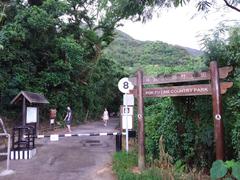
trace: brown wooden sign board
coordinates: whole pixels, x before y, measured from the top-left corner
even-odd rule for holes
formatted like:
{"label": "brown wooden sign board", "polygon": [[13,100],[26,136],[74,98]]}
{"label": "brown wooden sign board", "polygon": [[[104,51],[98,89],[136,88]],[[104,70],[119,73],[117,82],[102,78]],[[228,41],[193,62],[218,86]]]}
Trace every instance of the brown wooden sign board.
{"label": "brown wooden sign board", "polygon": [[[186,96],[192,96],[207,95],[211,95],[212,93],[211,85],[209,84],[198,84],[196,85],[175,86],[166,87],[152,88],[144,88],[143,91],[143,97],[167,97]],[[232,87],[233,83],[231,82],[222,82],[221,84],[220,82],[221,94],[222,94],[226,93],[227,89],[231,87]],[[136,93],[137,95],[135,88],[132,92],[136,97]]]}
{"label": "brown wooden sign board", "polygon": [[[173,74],[159,75],[155,77],[145,76],[143,76],[143,85],[150,84],[161,84],[174,83],[181,82],[196,81],[209,80],[211,79],[210,72],[211,71],[201,71],[199,72],[184,72]],[[219,75],[220,79],[223,79],[227,77],[229,73],[230,72],[231,72],[233,68],[231,66],[227,67],[229,66],[225,67],[219,68]],[[132,77],[128,80],[131,81],[135,86],[136,84],[136,77]]]}
{"label": "brown wooden sign board", "polygon": [[[208,95],[212,95],[212,99],[214,126],[214,132],[216,151],[216,160],[224,160],[224,150],[223,121],[221,116],[222,114],[222,105],[221,94],[225,94],[228,88],[232,87],[233,83],[231,82],[224,82],[220,83],[220,79],[226,78],[233,68],[231,67],[226,67],[218,68],[217,61],[211,61],[209,71],[193,72],[182,72],[174,74],[166,75],[160,75],[156,77],[151,77],[143,76],[143,72],[139,70],[137,73],[137,77],[129,78],[129,82],[130,80],[137,88],[131,91],[138,100],[137,102],[138,110],[138,168],[142,171],[145,167],[145,150],[144,146],[145,142],[144,129],[144,97],[166,97],[185,96]],[[149,84],[162,84],[182,82],[202,81],[205,80],[210,80],[212,84],[200,84],[180,86],[176,86],[153,88],[143,88],[144,85]]]}

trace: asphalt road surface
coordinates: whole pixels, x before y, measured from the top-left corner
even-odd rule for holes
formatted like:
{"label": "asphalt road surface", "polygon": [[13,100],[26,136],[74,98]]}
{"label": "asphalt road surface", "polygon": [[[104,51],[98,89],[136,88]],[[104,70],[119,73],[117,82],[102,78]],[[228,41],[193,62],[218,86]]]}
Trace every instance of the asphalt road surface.
{"label": "asphalt road surface", "polygon": [[[114,180],[116,179],[112,171],[111,163],[112,161],[112,156],[115,151],[115,136],[82,136],[78,137],[70,137],[60,138],[59,141],[52,141],[48,138],[38,139],[36,143],[37,153],[31,160],[10,160],[10,169],[15,171],[15,173],[11,175],[0,177],[0,180]],[[110,119],[107,127],[103,127],[103,122],[93,122],[78,126],[73,128],[72,134],[84,133],[88,133],[92,132],[96,133],[107,132],[116,132],[115,128],[117,127],[119,119]],[[0,172],[6,167],[6,161],[0,161]],[[62,130],[62,132],[57,134],[66,134],[67,130]]]}

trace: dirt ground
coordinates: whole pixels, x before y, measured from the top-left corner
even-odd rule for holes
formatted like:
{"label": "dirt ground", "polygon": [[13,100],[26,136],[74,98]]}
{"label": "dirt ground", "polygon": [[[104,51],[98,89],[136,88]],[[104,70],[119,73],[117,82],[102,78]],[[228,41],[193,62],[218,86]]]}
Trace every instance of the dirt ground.
{"label": "dirt ground", "polygon": [[[115,151],[115,136],[83,136],[79,137],[70,137],[60,138],[59,141],[50,141],[50,138],[38,139],[36,142],[37,153],[31,160],[10,160],[10,169],[14,170],[14,174],[6,176],[0,176],[0,180],[41,180],[45,179],[50,180],[113,180],[117,179],[112,171],[112,156]],[[120,120],[116,118],[114,119],[110,119],[108,127],[104,127],[102,121],[95,122],[91,122],[71,128],[73,129],[72,134],[89,133],[94,133],[117,132],[116,128]],[[58,129],[50,133],[52,134],[65,134],[67,133],[66,129]],[[6,160],[0,162],[0,173],[6,166]]]}

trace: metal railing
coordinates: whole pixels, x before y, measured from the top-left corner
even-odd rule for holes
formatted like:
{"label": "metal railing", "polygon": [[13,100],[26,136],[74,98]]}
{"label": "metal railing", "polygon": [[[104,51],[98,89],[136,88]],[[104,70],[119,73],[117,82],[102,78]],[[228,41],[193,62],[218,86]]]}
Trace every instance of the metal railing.
{"label": "metal railing", "polygon": [[7,156],[7,166],[6,170],[8,171],[9,170],[10,162],[9,163],[10,159],[10,144],[11,140],[10,142],[11,137],[10,134],[7,133],[5,126],[1,118],[0,119],[0,124],[2,128],[4,133],[0,133],[0,137],[5,137],[3,138],[7,137],[8,141],[7,146],[7,152],[2,152],[1,151],[0,156]]}

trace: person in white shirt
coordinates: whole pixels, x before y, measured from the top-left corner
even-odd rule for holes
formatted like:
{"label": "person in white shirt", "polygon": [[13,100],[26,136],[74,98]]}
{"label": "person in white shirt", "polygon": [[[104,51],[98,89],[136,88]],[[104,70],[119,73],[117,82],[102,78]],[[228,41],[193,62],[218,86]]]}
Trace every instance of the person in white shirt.
{"label": "person in white shirt", "polygon": [[104,122],[104,126],[107,126],[107,123],[109,119],[109,114],[106,108],[105,108],[102,118]]}

